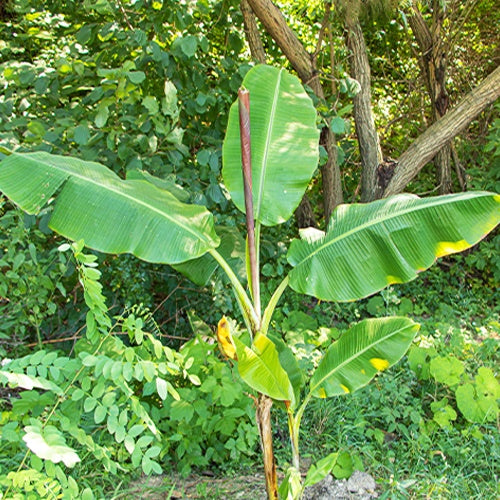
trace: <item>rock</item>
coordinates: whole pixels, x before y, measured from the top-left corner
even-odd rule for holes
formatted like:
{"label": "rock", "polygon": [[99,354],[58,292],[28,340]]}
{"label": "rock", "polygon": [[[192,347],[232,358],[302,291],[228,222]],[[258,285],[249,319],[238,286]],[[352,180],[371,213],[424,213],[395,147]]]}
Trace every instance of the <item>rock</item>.
{"label": "rock", "polygon": [[328,475],[322,480],[314,485],[307,487],[304,492],[303,500],[319,500],[342,499],[348,498],[348,492],[346,487],[347,481],[345,480],[334,480],[332,476]]}
{"label": "rock", "polygon": [[349,492],[354,493],[361,495],[374,493],[376,488],[376,484],[374,478],[369,474],[365,472],[358,471],[354,471],[350,478],[348,479],[346,487]]}
{"label": "rock", "polygon": [[306,488],[303,496],[303,500],[369,500],[378,496],[375,491],[376,487],[375,481],[371,475],[365,472],[355,471],[349,479],[336,480],[330,475],[326,476],[323,480],[312,486]]}

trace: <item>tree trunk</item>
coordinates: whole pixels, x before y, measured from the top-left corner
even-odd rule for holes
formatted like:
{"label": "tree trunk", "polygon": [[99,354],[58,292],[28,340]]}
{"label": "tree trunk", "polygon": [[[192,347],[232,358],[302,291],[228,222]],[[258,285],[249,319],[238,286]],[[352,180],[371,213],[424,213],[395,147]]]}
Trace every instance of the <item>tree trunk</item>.
{"label": "tree trunk", "polygon": [[351,76],[359,82],[362,90],[353,98],[356,133],[358,140],[362,167],[361,184],[361,201],[365,202],[374,201],[381,193],[377,192],[378,185],[377,178],[378,166],[382,163],[383,159],[372,113],[371,98],[371,77],[366,45],[360,24],[357,19],[352,21],[347,18],[347,45],[351,52]]}
{"label": "tree trunk", "polygon": [[[412,5],[413,13],[409,18],[409,23],[420,49],[421,54],[419,62],[426,87],[430,98],[434,123],[448,111],[449,99],[446,87],[447,59],[449,51],[444,42],[441,33],[445,16],[442,8],[438,1],[434,0],[432,10],[432,25],[430,30],[417,5]],[[452,191],[451,167],[451,145],[447,142],[435,157],[440,194],[445,194]]]}
{"label": "tree trunk", "polygon": [[241,0],[240,7],[243,17],[245,33],[249,46],[252,57],[252,59],[259,63],[264,64],[266,63],[266,56],[253,11],[247,0]]}
{"label": "tree trunk", "polygon": [[[317,69],[313,63],[313,58],[306,50],[293,31],[287,24],[279,9],[269,0],[247,0],[253,11],[270,35],[281,49],[304,84],[309,85],[319,99],[325,100],[324,92],[320,82]],[[337,163],[336,140],[329,127],[325,127],[322,136],[322,142],[328,154],[328,162],[321,168],[322,178],[325,219],[328,220],[334,208],[343,201],[340,171]]]}
{"label": "tree trunk", "polygon": [[327,152],[328,160],[321,168],[323,191],[323,210],[325,217],[325,225],[328,226],[331,215],[336,206],[342,203],[343,199],[340,170],[337,163],[337,149],[335,136],[331,131],[328,125],[322,129],[320,137],[320,144],[324,146]]}
{"label": "tree trunk", "polygon": [[419,172],[437,153],[445,144],[467,127],[478,114],[500,97],[500,67],[498,67],[487,77],[462,99],[459,104],[447,113],[420,135],[400,157],[393,176],[384,192],[384,196],[395,194],[403,190],[407,185]]}
{"label": "tree trunk", "polygon": [[316,227],[316,218],[310,201],[306,194],[305,194],[295,212],[295,216],[298,228]]}
{"label": "tree trunk", "polygon": [[453,184],[451,174],[451,145],[449,141],[437,152],[435,161],[437,166],[439,187],[439,194],[447,194],[452,192],[453,188]]}

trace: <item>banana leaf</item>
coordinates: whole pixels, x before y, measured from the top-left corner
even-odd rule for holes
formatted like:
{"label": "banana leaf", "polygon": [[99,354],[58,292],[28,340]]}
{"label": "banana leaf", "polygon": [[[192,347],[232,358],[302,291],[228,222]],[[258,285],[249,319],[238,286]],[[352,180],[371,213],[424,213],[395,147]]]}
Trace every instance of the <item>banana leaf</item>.
{"label": "banana leaf", "polygon": [[313,374],[310,384],[310,390],[313,396],[323,398],[347,394],[367,385],[377,372],[385,370],[400,360],[409,347],[419,328],[418,324],[407,318],[401,317],[390,317],[364,320],[350,328],[341,338],[330,346]]}
{"label": "banana leaf", "polygon": [[[253,203],[255,220],[269,226],[282,223],[289,219],[298,205],[317,166],[319,157],[319,131],[316,126],[316,112],[311,101],[298,79],[284,70],[260,64],[248,72],[242,84],[250,92],[250,112]],[[231,106],[227,130],[223,146],[223,179],[233,201],[240,211],[245,212],[240,140],[238,101]]]}
{"label": "banana leaf", "polygon": [[218,246],[219,239],[214,230],[213,217],[204,207],[182,203],[171,193],[143,180],[123,180],[106,167],[98,163],[38,152],[25,154],[12,154],[0,162],[0,190],[22,209],[31,214],[36,214],[46,205],[53,204],[54,208],[49,224],[50,228],[62,235],[73,240],[83,239],[88,247],[107,253],[131,253],[145,261],[173,264],[183,262],[203,255],[210,249]]}
{"label": "banana leaf", "polygon": [[[245,279],[245,242],[236,227],[222,226],[216,226],[215,230],[221,241],[220,245],[217,250],[233,270],[242,283]],[[200,286],[207,285],[211,277],[218,267],[218,264],[211,255],[206,254],[198,258],[174,265],[172,267],[183,274],[194,283]]]}
{"label": "banana leaf", "polygon": [[293,407],[295,405],[294,392],[291,382],[286,372],[280,363],[278,352],[273,342],[267,337],[259,333],[255,337],[251,349],[247,346],[237,337],[233,337],[234,342],[237,354],[237,362],[238,370],[242,378],[251,388],[272,398],[279,401],[290,401]]}
{"label": "banana leaf", "polygon": [[438,257],[465,250],[475,244],[496,226],[500,220],[500,195],[484,192],[471,192],[422,199],[413,195],[403,194],[365,204],[339,205],[332,215],[326,234],[316,231],[303,233],[303,239],[292,241],[287,257],[288,261],[294,268],[290,273],[290,286],[298,292],[308,294],[324,300],[343,301],[357,300],[372,294],[391,284],[407,282],[415,278],[418,273],[430,267]]}
{"label": "banana leaf", "polygon": [[180,201],[186,203],[188,202],[190,197],[189,193],[180,186],[173,181],[169,179],[163,179],[155,176],[146,171],[142,170],[131,170],[127,172],[126,177],[127,180],[144,180],[153,184],[159,188],[168,191],[173,195]]}
{"label": "banana leaf", "polygon": [[[300,399],[300,393],[305,384],[305,377],[303,372],[300,368],[299,364],[290,347],[276,334],[268,333],[268,337],[274,344],[278,353],[280,364],[286,372],[293,388],[296,404]],[[294,404],[291,404],[291,410],[295,409]]]}

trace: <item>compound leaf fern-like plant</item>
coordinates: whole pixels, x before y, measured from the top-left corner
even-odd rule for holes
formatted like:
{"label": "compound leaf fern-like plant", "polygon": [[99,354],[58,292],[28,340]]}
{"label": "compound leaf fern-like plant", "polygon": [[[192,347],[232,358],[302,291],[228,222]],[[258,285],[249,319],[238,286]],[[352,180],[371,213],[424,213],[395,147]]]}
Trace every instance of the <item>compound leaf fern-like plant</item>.
{"label": "compound leaf fern-like plant", "polygon": [[[47,204],[54,205],[49,227],[72,240],[83,239],[88,247],[111,253],[129,252],[146,261],[169,264],[201,285],[218,266],[229,276],[248,336],[232,335],[226,317],[218,323],[220,350],[235,363],[243,380],[256,392],[255,402],[269,499],[301,497],[304,487],[321,480],[334,466],[338,457],[335,453],[312,465],[303,482],[299,466],[299,427],[308,402],[313,398],[339,397],[363,387],[377,374],[402,359],[420,326],[404,316],[368,319],[354,325],[328,348],[311,373],[303,373],[289,346],[271,329],[272,315],[288,285],[297,292],[332,301],[354,301],[370,295],[391,284],[407,282],[432,265],[438,257],[465,250],[475,244],[498,224],[500,217],[500,195],[484,192],[471,192],[423,199],[406,193],[366,204],[340,205],[334,212],[325,232],[309,228],[290,244],[287,258],[291,268],[264,308],[261,309],[259,259],[261,227],[283,223],[293,215],[317,167],[319,134],[314,106],[297,78],[282,69],[261,65],[249,71],[230,113],[223,149],[223,181],[237,207],[247,216],[246,244],[232,229],[215,227],[212,216],[203,206],[186,204],[175,196],[177,192],[148,175],[134,174],[124,181],[100,164],[41,152],[7,155],[0,163],[0,191],[27,212],[35,215]],[[276,400],[287,410],[293,461],[278,489],[272,446],[270,407]],[[247,285],[239,280],[230,258],[234,247],[246,246]]]}

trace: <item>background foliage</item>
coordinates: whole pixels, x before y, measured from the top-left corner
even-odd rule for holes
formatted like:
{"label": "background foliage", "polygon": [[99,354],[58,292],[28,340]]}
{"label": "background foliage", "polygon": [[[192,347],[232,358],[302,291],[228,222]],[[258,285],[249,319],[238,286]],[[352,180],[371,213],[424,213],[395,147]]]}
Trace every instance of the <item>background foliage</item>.
{"label": "background foliage", "polygon": [[[214,355],[212,330],[203,329],[190,312],[194,308],[206,324],[215,325],[222,315],[238,315],[223,279],[212,277],[213,295],[198,289],[169,268],[145,264],[129,256],[86,255],[57,249],[63,242],[47,230],[46,219],[26,216],[0,197],[0,352],[4,371],[28,376],[18,389],[1,389],[0,483],[14,492],[31,497],[113,495],[118,477],[126,482],[139,472],[148,473],[177,468],[186,475],[194,468],[251,466],[257,451],[252,399],[241,395],[242,382],[234,369]],[[0,7],[0,146],[21,151],[42,150],[102,162],[123,177],[130,170],[143,169],[177,185],[178,197],[209,207],[220,223],[231,226],[244,223],[229,203],[220,179],[221,145],[231,101],[250,65],[238,0],[84,2],[75,10],[73,2],[9,1]],[[500,237],[497,232],[471,252],[444,260],[414,283],[387,290],[357,304],[330,304],[286,294],[273,328],[284,333],[305,367],[314,365],[318,350],[340,335],[349,323],[369,315],[410,314],[424,324],[422,335],[403,365],[347,402],[318,403],[302,439],[310,453],[344,450],[346,471],[363,466],[380,477],[388,497],[433,494],[437,498],[495,498],[495,466],[499,459],[495,418],[498,384],[496,380],[500,268]],[[416,133],[424,128],[431,112],[422,99],[423,90],[402,3],[388,14],[363,17],[372,71],[376,120],[389,156],[397,157]],[[458,2],[447,2],[457,20],[448,27],[454,42],[449,80],[451,99],[455,102],[499,60],[494,37],[495,9],[485,0],[464,13]],[[346,200],[357,200],[360,169],[352,116],[352,84],[348,77],[349,57],[339,19],[331,46],[320,54],[323,79],[332,81],[323,116],[333,116]],[[500,191],[499,105],[485,111],[456,143],[469,188]],[[262,271],[270,293],[283,277],[292,224],[279,231],[270,230],[262,244]],[[284,2],[283,14],[307,46],[313,51],[321,23],[323,2]],[[409,188],[420,194],[435,191],[434,174],[430,165]],[[269,63],[288,65],[273,40],[262,34]],[[48,442],[48,454],[42,462],[39,448],[21,438],[28,426],[32,442]],[[309,191],[317,216],[321,213],[319,183],[314,181]],[[89,352],[88,337],[103,335],[99,350]],[[82,460],[69,467],[74,452]],[[337,425],[342,419],[353,422],[351,427]],[[290,460],[283,448],[281,461]],[[39,453],[27,454],[27,445]]]}

